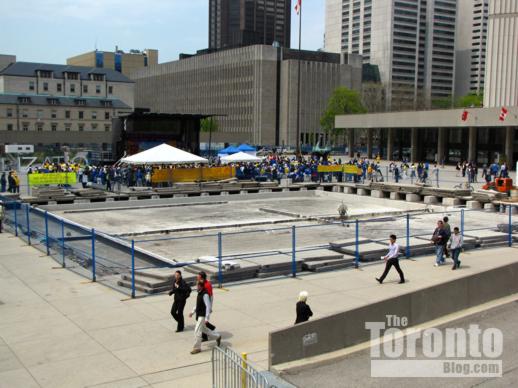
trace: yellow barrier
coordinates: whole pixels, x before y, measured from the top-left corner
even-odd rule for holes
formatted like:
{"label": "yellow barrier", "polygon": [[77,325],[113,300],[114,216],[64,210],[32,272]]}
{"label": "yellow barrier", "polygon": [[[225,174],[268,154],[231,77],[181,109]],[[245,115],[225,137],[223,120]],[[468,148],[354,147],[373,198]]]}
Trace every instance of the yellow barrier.
{"label": "yellow barrier", "polygon": [[185,182],[208,181],[222,180],[231,178],[235,176],[235,168],[227,166],[228,167],[212,167],[192,168],[170,169],[158,169],[153,171],[152,178],[152,183],[177,182]]}
{"label": "yellow barrier", "polygon": [[342,172],[346,174],[353,174],[357,175],[358,174],[360,169],[355,165],[319,165],[317,171],[320,173],[325,173]]}
{"label": "yellow barrier", "polygon": [[343,172],[346,174],[351,174],[358,175],[360,169],[355,165],[344,165]]}
{"label": "yellow barrier", "polygon": [[77,183],[77,178],[76,173],[72,172],[67,172],[65,173],[34,173],[28,174],[28,180],[29,186],[44,185],[62,185],[64,184],[73,185]]}
{"label": "yellow barrier", "polygon": [[321,173],[342,172],[343,166],[341,165],[319,165],[317,169],[318,172]]}

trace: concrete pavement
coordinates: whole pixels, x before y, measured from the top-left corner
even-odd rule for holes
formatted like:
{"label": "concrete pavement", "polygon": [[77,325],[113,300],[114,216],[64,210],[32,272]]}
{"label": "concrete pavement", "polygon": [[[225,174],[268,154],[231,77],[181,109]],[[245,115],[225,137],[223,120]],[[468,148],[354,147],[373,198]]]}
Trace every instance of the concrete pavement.
{"label": "concrete pavement", "polygon": [[[193,320],[188,320],[185,333],[174,333],[175,326],[169,314],[171,299],[166,295],[130,300],[115,291],[87,280],[61,267],[53,260],[8,234],[0,234],[0,387],[210,387],[211,371],[209,350],[214,344],[204,345],[204,352],[194,356],[189,355],[193,341]],[[300,290],[309,291],[309,302],[316,317],[347,309],[404,292],[408,292],[440,282],[491,268],[497,263],[504,264],[518,259],[515,248],[500,248],[491,250],[479,250],[465,253],[462,259],[464,267],[459,271],[451,271],[449,266],[433,268],[433,257],[420,258],[416,261],[404,260],[402,266],[409,281],[404,285],[398,285],[396,273],[392,273],[382,287],[373,280],[383,270],[380,265],[367,266],[360,269],[323,273],[296,278],[285,278],[233,286],[227,289],[215,290],[215,311],[212,319],[223,335],[223,343],[239,352],[248,352],[250,359],[261,367],[266,368],[268,331],[293,324],[295,317],[295,301]],[[195,300],[190,297],[186,310],[191,309]]]}

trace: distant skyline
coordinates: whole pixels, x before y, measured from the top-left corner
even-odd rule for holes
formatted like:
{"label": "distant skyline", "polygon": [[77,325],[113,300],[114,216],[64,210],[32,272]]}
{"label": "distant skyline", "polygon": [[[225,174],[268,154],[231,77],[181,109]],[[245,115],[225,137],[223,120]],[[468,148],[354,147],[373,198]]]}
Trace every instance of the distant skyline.
{"label": "distant skyline", "polygon": [[[150,48],[159,50],[159,62],[166,62],[178,59],[179,53],[191,53],[208,47],[208,0],[12,0],[0,0],[0,54],[16,55],[18,61],[64,64],[68,57],[95,50],[114,51],[116,46],[125,51]],[[325,0],[303,0],[303,31],[302,49],[315,50],[323,47],[325,4]],[[292,48],[298,48],[298,17],[293,9],[297,0],[292,0]]]}

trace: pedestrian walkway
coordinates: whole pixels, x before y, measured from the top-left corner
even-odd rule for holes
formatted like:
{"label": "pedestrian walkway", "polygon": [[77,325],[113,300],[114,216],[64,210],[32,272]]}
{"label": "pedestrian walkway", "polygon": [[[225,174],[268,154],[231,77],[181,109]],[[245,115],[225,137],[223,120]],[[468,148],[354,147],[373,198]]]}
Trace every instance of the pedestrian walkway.
{"label": "pedestrian walkway", "polygon": [[[214,343],[204,344],[202,353],[194,356],[189,354],[193,344],[194,320],[186,318],[186,330],[182,333],[175,333],[176,325],[169,314],[172,298],[165,295],[129,300],[119,293],[100,284],[92,283],[73,273],[56,265],[55,261],[9,234],[0,234],[0,388],[29,387],[209,387],[211,378],[210,350]],[[339,271],[310,275],[294,279],[288,278],[238,285],[215,291],[213,320],[223,337],[223,345],[230,346],[238,352],[247,352],[250,359],[265,369],[267,361],[268,331],[293,324],[295,317],[295,304],[300,290],[309,291],[309,303],[316,317],[347,309],[492,268],[497,263],[502,265],[518,259],[516,248],[498,248],[500,249],[471,251],[462,257],[463,269],[451,272],[450,266],[433,268],[434,257],[419,258],[415,261],[403,260],[401,264],[408,281],[405,285],[397,285],[398,278],[395,273],[389,275],[381,287],[374,279],[383,269],[381,265],[372,265],[356,270]],[[186,313],[192,308],[195,300],[193,293],[187,304]]]}

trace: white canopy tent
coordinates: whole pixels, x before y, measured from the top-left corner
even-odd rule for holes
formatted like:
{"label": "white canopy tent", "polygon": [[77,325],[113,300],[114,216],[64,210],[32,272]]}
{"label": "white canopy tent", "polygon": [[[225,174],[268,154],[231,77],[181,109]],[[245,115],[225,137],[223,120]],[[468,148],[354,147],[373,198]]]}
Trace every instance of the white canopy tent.
{"label": "white canopy tent", "polygon": [[208,163],[207,159],[198,156],[176,148],[164,143],[160,145],[134,155],[121,159],[122,163],[137,165],[166,164],[204,163]]}
{"label": "white canopy tent", "polygon": [[244,152],[239,152],[234,154],[225,156],[221,158],[221,163],[225,163],[250,162],[253,163],[262,161],[262,159]]}

